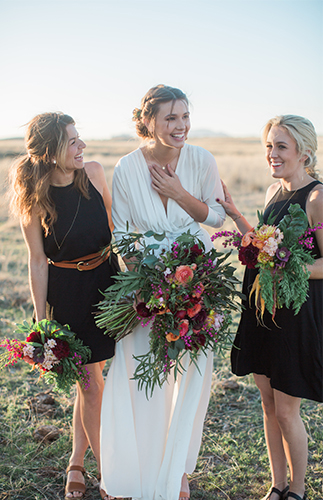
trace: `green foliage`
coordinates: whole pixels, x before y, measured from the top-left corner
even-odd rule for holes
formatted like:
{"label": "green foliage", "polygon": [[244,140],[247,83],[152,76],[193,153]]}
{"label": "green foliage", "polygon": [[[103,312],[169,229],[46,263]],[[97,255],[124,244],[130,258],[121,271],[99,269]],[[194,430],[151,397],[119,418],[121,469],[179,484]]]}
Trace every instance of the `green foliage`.
{"label": "green foliage", "polygon": [[[214,248],[207,252],[202,242],[188,231],[180,235],[168,250],[168,241],[164,244],[165,235],[159,235],[150,231],[144,234],[132,233],[122,234],[121,239],[111,247],[131,263],[131,270],[117,274],[115,283],[103,293],[104,298],[99,305],[100,312],[97,318],[97,325],[104,329],[106,333],[118,340],[130,333],[140,320],[133,307],[134,299],[139,300],[144,304],[146,322],[153,322],[149,332],[150,340],[149,352],[136,357],[137,364],[133,377],[137,380],[139,389],[145,388],[147,397],[152,395],[155,386],[164,384],[172,368],[175,376],[183,371],[182,358],[188,352],[191,362],[197,366],[198,357],[209,350],[222,351],[231,347],[231,312],[240,309],[235,299],[242,295],[235,290],[240,281],[234,276],[235,269],[228,261],[229,254],[220,253]],[[175,275],[180,266],[190,272],[187,281],[182,281]],[[194,326],[194,317],[203,308],[204,318],[200,327]],[[180,332],[181,322],[185,319],[187,331]],[[189,311],[197,302],[199,309],[193,315]],[[184,312],[183,317],[179,319],[176,315],[178,311]],[[153,242],[146,241],[153,237]],[[155,255],[157,249],[159,254]]]}
{"label": "green foliage", "polygon": [[[34,353],[38,350],[37,358],[35,354],[33,359],[30,357],[28,363],[40,371],[40,377],[44,378],[46,384],[53,384],[56,391],[69,393],[73,385],[78,381],[86,387],[88,384],[88,376],[85,368],[81,366],[87,362],[90,358],[91,352],[89,348],[83,344],[82,340],[78,339],[70,329],[69,325],[62,326],[57,322],[44,319],[37,323],[24,321],[20,324],[16,325],[15,333],[27,336],[33,335],[38,333],[39,341],[19,341],[6,339],[1,345],[7,347],[7,351],[2,354],[0,358],[0,367],[4,367],[4,360],[8,363],[16,362],[16,359],[12,359],[10,347],[12,346],[15,351],[21,352],[23,347],[28,345],[34,347]],[[60,357],[58,363],[53,364],[52,368],[48,369],[43,367],[43,363],[45,359],[45,348],[50,339],[67,344],[68,348]],[[17,358],[23,358],[22,354]]]}

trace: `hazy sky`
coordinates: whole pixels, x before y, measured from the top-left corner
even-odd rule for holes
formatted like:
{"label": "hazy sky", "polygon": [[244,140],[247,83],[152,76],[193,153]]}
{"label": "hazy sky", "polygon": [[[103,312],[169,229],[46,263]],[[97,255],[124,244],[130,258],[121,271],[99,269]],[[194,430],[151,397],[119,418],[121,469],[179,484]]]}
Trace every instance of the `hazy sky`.
{"label": "hazy sky", "polygon": [[323,133],[323,0],[75,0],[0,0],[0,118],[0,138],[15,137],[24,135],[24,124],[39,112],[60,110],[73,116],[77,123],[77,127],[83,139],[106,138],[125,133],[133,133],[132,110],[140,105],[140,99],[151,86],[162,83],[178,87],[186,92],[192,104],[192,128],[212,130],[238,136],[259,135],[266,120],[277,114],[300,114],[312,120],[319,135]]}

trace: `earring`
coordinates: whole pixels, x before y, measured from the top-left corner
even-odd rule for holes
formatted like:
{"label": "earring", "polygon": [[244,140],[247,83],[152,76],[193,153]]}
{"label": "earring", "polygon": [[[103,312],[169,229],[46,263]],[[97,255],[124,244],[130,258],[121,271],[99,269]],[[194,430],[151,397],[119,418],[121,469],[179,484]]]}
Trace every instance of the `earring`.
{"label": "earring", "polygon": [[54,164],[56,164],[56,160],[54,158],[52,162]]}

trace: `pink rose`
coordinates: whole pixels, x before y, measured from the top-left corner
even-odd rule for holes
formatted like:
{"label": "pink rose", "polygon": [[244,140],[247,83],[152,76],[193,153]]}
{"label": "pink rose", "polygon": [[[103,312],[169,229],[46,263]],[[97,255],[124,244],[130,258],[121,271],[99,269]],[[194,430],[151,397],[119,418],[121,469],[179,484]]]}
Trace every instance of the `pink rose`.
{"label": "pink rose", "polygon": [[192,280],[194,274],[192,268],[186,265],[182,265],[176,268],[175,277],[178,282],[184,285],[190,281]]}

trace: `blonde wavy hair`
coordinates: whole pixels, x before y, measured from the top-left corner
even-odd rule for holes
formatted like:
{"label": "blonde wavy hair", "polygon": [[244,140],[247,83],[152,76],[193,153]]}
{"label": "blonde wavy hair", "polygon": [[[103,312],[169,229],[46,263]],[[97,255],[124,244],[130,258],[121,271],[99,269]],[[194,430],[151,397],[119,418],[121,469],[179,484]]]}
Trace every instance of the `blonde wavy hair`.
{"label": "blonde wavy hair", "polygon": [[304,164],[307,173],[313,178],[318,179],[319,177],[318,173],[314,170],[317,163],[317,158],[315,153],[317,149],[317,135],[313,124],[307,119],[303,117],[295,115],[280,115],[282,116],[277,116],[269,120],[265,126],[262,138],[265,144],[270,130],[274,126],[283,128],[287,131],[291,138],[295,140],[297,151],[300,155],[306,155],[307,158]]}
{"label": "blonde wavy hair", "polygon": [[[40,218],[46,237],[50,231],[50,227],[57,219],[57,213],[49,192],[52,171],[57,168],[64,170],[65,161],[68,144],[68,135],[65,127],[70,124],[75,125],[73,118],[63,113],[45,113],[35,116],[28,124],[25,139],[26,154],[18,158],[9,170],[10,192],[10,210],[12,214],[18,216],[23,224],[29,224],[34,209]],[[84,169],[75,171],[74,186],[85,198],[89,199],[88,188],[88,178]]]}

